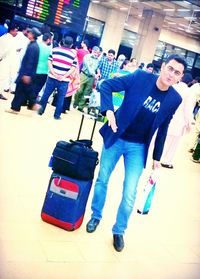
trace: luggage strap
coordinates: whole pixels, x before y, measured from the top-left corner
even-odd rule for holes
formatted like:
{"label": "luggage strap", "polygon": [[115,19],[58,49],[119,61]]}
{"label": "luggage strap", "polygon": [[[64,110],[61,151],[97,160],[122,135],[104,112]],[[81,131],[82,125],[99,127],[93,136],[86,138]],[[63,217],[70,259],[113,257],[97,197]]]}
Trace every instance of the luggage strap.
{"label": "luggage strap", "polygon": [[97,121],[97,118],[93,116],[86,114],[83,113],[82,116],[80,125],[78,134],[77,139],[78,141],[80,138],[80,136],[83,124],[84,118],[87,117],[94,120],[94,123],[93,128],[91,134],[90,140],[92,140],[94,133]]}

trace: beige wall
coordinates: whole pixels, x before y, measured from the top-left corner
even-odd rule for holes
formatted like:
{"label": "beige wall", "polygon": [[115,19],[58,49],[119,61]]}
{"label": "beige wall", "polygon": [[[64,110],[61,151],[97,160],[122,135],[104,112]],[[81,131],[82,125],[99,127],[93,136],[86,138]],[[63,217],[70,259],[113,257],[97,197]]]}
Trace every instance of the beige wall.
{"label": "beige wall", "polygon": [[162,30],[160,35],[159,40],[170,44],[173,45],[189,50],[198,53],[200,53],[200,41],[195,40],[191,38],[183,36],[179,34],[177,34],[173,32],[165,30]]}
{"label": "beige wall", "polygon": [[[164,30],[162,30],[159,37],[159,40],[179,47],[198,53],[200,53],[200,44],[198,40],[195,40],[178,34],[170,31]],[[100,6],[96,4],[91,3],[89,7],[88,14],[88,16],[92,17],[99,20],[106,22],[107,19],[110,12],[110,10],[106,8]],[[130,17],[129,16],[128,25],[124,28],[130,31],[138,33],[139,27],[139,20],[134,19]],[[114,46],[118,46],[118,37],[116,40],[117,40],[115,43],[115,38],[114,35],[112,39],[112,43]],[[116,21],[119,25],[119,21],[120,17],[115,19]],[[101,42],[101,45],[105,45],[105,42]],[[114,48],[110,44],[109,48]],[[117,11],[120,13],[124,14],[124,12]],[[116,51],[117,51],[116,47],[114,47]],[[113,36],[112,32],[110,35]],[[124,18],[123,16],[120,18]],[[116,31],[117,33],[117,28]]]}

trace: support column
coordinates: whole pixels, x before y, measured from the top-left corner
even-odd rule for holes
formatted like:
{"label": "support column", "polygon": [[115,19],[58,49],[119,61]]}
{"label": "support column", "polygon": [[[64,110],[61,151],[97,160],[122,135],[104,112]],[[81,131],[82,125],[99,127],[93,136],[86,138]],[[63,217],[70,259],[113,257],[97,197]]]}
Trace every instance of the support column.
{"label": "support column", "polygon": [[156,13],[151,10],[144,10],[143,13],[142,18],[143,18],[139,26],[138,35],[139,35],[139,39],[138,43],[133,50],[132,55],[132,57],[135,57],[139,63],[144,62],[145,64],[151,62],[153,59],[160,34],[165,16],[161,14]]}
{"label": "support column", "polygon": [[100,46],[102,47],[104,52],[106,52],[110,49],[114,49],[116,51],[116,55],[120,45],[122,36],[123,35],[124,25],[126,18],[126,14],[115,10],[110,10],[107,17],[106,22],[103,33]]}

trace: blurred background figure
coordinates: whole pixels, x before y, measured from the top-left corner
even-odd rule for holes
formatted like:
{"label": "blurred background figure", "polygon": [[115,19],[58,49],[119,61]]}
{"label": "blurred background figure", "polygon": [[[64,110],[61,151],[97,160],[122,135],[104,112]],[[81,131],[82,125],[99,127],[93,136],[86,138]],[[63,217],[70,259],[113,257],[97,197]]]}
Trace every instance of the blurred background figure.
{"label": "blurred background figure", "polygon": [[83,40],[81,43],[81,48],[77,49],[77,53],[78,65],[81,72],[83,60],[85,55],[90,53],[88,49],[89,44],[88,40]]}
{"label": "blurred background figure", "polygon": [[33,80],[33,90],[35,99],[37,99],[40,91],[43,87],[47,79],[49,69],[48,66],[48,59],[51,52],[51,49],[49,48],[49,44],[50,46],[52,41],[52,37],[51,33],[47,32],[49,33],[44,33],[42,36],[42,42],[38,43],[39,47],[39,58],[36,71],[36,74]]}
{"label": "blurred background figure", "polygon": [[13,94],[15,93],[16,85],[15,81],[16,81],[21,64],[23,57],[26,51],[28,45],[30,41],[29,40],[27,36],[28,25],[21,24],[19,27],[17,34],[14,38],[15,40],[15,47],[16,51],[14,52],[13,53],[11,60],[12,61],[10,67],[10,76],[8,76],[6,83],[5,81],[4,90],[5,92],[9,92]]}
{"label": "blurred background figure", "polygon": [[0,37],[8,32],[8,29],[10,25],[10,20],[8,19],[6,19],[4,23],[5,24],[0,24]]}
{"label": "blurred background figure", "polygon": [[34,97],[33,88],[33,78],[35,77],[39,56],[39,47],[37,43],[37,39],[41,34],[39,30],[35,27],[32,28],[28,30],[28,35],[27,35],[30,42],[27,47],[25,54],[22,61],[18,76],[16,82],[16,89],[14,97],[11,103],[11,109],[6,111],[7,112],[15,114],[18,114],[20,110],[22,105],[28,101],[28,109],[32,110],[36,110],[37,108],[36,101]]}
{"label": "blurred background figure", "polygon": [[194,113],[195,126],[192,135],[192,137],[190,145],[189,152],[193,153],[197,145],[199,140],[200,128],[200,78],[199,76],[198,82],[194,83],[190,88],[192,94],[195,101],[194,100],[195,105],[193,113]]}
{"label": "blurred background figure", "polygon": [[120,68],[121,66],[126,58],[127,57],[123,54],[120,54],[117,59],[117,61],[119,65]]}
{"label": "blurred background figure", "polygon": [[143,69],[145,65],[143,62],[141,62],[138,68]]}
{"label": "blurred background figure", "polygon": [[6,19],[4,25],[5,28],[8,29],[10,25],[11,24],[10,19]]}
{"label": "blurred background figure", "polygon": [[135,70],[139,69],[138,68],[138,63],[137,59],[133,57],[133,58],[130,59],[130,70],[132,74]]}
{"label": "blurred background figure", "polygon": [[0,37],[0,99],[5,100],[6,100],[2,93],[3,93],[5,86],[9,79],[9,83],[14,78],[16,77],[13,77],[13,68],[15,68],[15,63],[13,63],[13,59],[17,54],[17,48],[14,37],[18,34],[18,28],[15,24],[10,26],[7,33]]}
{"label": "blurred background figure", "polygon": [[161,161],[162,161],[161,165],[166,168],[173,169],[173,160],[177,149],[181,139],[184,134],[190,132],[191,128],[191,124],[193,120],[193,116],[194,100],[189,88],[188,85],[192,80],[192,75],[188,73],[185,73],[181,81],[177,84],[173,85],[173,86],[181,96],[182,98],[182,102],[179,106],[174,115],[169,125],[167,136],[164,147],[163,155]]}
{"label": "blurred background figure", "polygon": [[145,70],[147,72],[153,73],[154,71],[154,67],[153,63],[148,63]]}
{"label": "blurred background figure", "polygon": [[[132,73],[130,71],[130,60],[126,59],[125,59],[121,66],[119,70],[111,73],[111,78],[112,78],[121,76]],[[121,105],[123,101],[125,92],[123,91],[119,92],[113,92],[113,101],[114,109],[117,110]]]}
{"label": "blurred background figure", "polygon": [[80,76],[80,87],[77,91],[74,97],[74,103],[73,105],[75,109],[77,106],[79,111],[83,111],[84,107],[85,107],[87,102],[87,98],[89,98],[92,92],[93,85],[95,81],[96,78],[98,78],[98,74],[96,74],[96,73],[98,66],[98,62],[99,48],[95,45],[92,49],[92,53],[90,54],[86,54],[83,59],[82,68]]}

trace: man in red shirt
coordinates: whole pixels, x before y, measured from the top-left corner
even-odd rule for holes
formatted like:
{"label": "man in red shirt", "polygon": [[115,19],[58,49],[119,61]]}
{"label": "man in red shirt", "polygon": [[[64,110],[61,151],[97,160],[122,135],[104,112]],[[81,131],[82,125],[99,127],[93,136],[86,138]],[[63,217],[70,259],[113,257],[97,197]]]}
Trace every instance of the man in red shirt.
{"label": "man in red shirt", "polygon": [[90,53],[88,49],[88,44],[89,44],[87,40],[83,40],[81,43],[81,48],[77,50],[77,52],[78,64],[81,71],[83,60],[83,59],[85,55]]}

